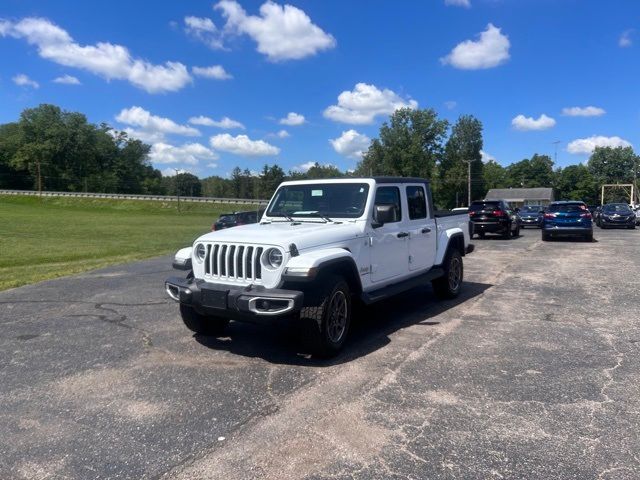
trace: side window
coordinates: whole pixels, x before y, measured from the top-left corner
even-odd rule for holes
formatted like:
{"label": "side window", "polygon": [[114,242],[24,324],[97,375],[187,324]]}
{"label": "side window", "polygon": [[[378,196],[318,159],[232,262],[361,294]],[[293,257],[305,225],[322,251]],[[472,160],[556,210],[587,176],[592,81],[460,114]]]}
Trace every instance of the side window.
{"label": "side window", "polygon": [[408,206],[408,212],[410,220],[413,220],[426,218],[427,214],[425,190],[422,186],[407,186],[406,190]]}
{"label": "side window", "polygon": [[393,222],[397,222],[401,221],[402,217],[401,208],[400,191],[398,187],[384,186],[386,187],[379,187],[376,191],[375,205],[390,205],[394,207],[393,210],[395,212],[395,216]]}

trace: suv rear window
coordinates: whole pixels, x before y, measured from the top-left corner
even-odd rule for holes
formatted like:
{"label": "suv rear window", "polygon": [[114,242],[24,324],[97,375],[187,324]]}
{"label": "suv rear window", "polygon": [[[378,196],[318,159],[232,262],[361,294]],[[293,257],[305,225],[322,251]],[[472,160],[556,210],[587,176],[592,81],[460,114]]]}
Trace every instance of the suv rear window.
{"label": "suv rear window", "polygon": [[470,204],[469,211],[494,210],[500,208],[500,201],[475,201]]}
{"label": "suv rear window", "polygon": [[586,205],[582,203],[570,204],[550,204],[547,211],[554,212],[559,212],[568,213],[584,211],[586,210]]}

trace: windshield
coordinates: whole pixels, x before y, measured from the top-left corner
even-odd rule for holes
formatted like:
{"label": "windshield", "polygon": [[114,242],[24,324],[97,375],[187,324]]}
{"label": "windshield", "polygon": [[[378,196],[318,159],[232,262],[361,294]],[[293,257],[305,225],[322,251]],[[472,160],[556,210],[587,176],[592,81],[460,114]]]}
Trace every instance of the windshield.
{"label": "windshield", "polygon": [[218,221],[227,223],[236,221],[236,219],[235,215],[224,215],[224,214],[219,217]]}
{"label": "windshield", "polygon": [[499,208],[499,202],[497,201],[485,201],[483,202],[472,202],[471,206],[469,208],[470,211],[491,210]]}
{"label": "windshield", "polygon": [[624,204],[609,204],[611,205],[606,205],[603,207],[603,211],[608,212],[618,212],[628,213],[632,212],[628,205]]}
{"label": "windshield", "polygon": [[581,212],[586,210],[586,205],[579,203],[573,204],[551,204],[548,209],[551,212],[559,212],[570,213]]}
{"label": "windshield", "polygon": [[272,217],[328,217],[357,218],[363,215],[370,185],[363,183],[328,183],[326,184],[311,184],[287,185],[279,188],[266,214]]}
{"label": "windshield", "polygon": [[540,206],[534,206],[528,205],[530,206],[526,206],[522,207],[521,212],[524,213],[538,213],[543,208]]}

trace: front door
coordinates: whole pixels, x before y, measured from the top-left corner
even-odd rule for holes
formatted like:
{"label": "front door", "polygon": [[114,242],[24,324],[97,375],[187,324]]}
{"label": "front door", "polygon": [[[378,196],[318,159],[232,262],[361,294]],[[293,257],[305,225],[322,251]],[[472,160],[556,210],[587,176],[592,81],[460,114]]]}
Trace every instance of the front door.
{"label": "front door", "polygon": [[400,186],[385,186],[377,187],[375,199],[375,205],[392,205],[395,213],[393,220],[376,229],[372,229],[371,236],[371,271],[370,276],[373,283],[383,282],[401,278],[408,274],[408,251],[409,237],[404,218],[405,214],[402,207]]}

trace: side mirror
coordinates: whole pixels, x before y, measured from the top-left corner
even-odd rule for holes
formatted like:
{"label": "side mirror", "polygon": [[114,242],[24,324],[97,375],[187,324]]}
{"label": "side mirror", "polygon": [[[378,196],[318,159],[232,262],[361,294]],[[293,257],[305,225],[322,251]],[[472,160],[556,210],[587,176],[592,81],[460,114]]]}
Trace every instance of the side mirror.
{"label": "side mirror", "polygon": [[393,205],[383,204],[385,205],[375,205],[374,210],[374,215],[372,225],[373,228],[377,228],[382,227],[386,223],[395,221],[395,212],[394,210],[395,206]]}

